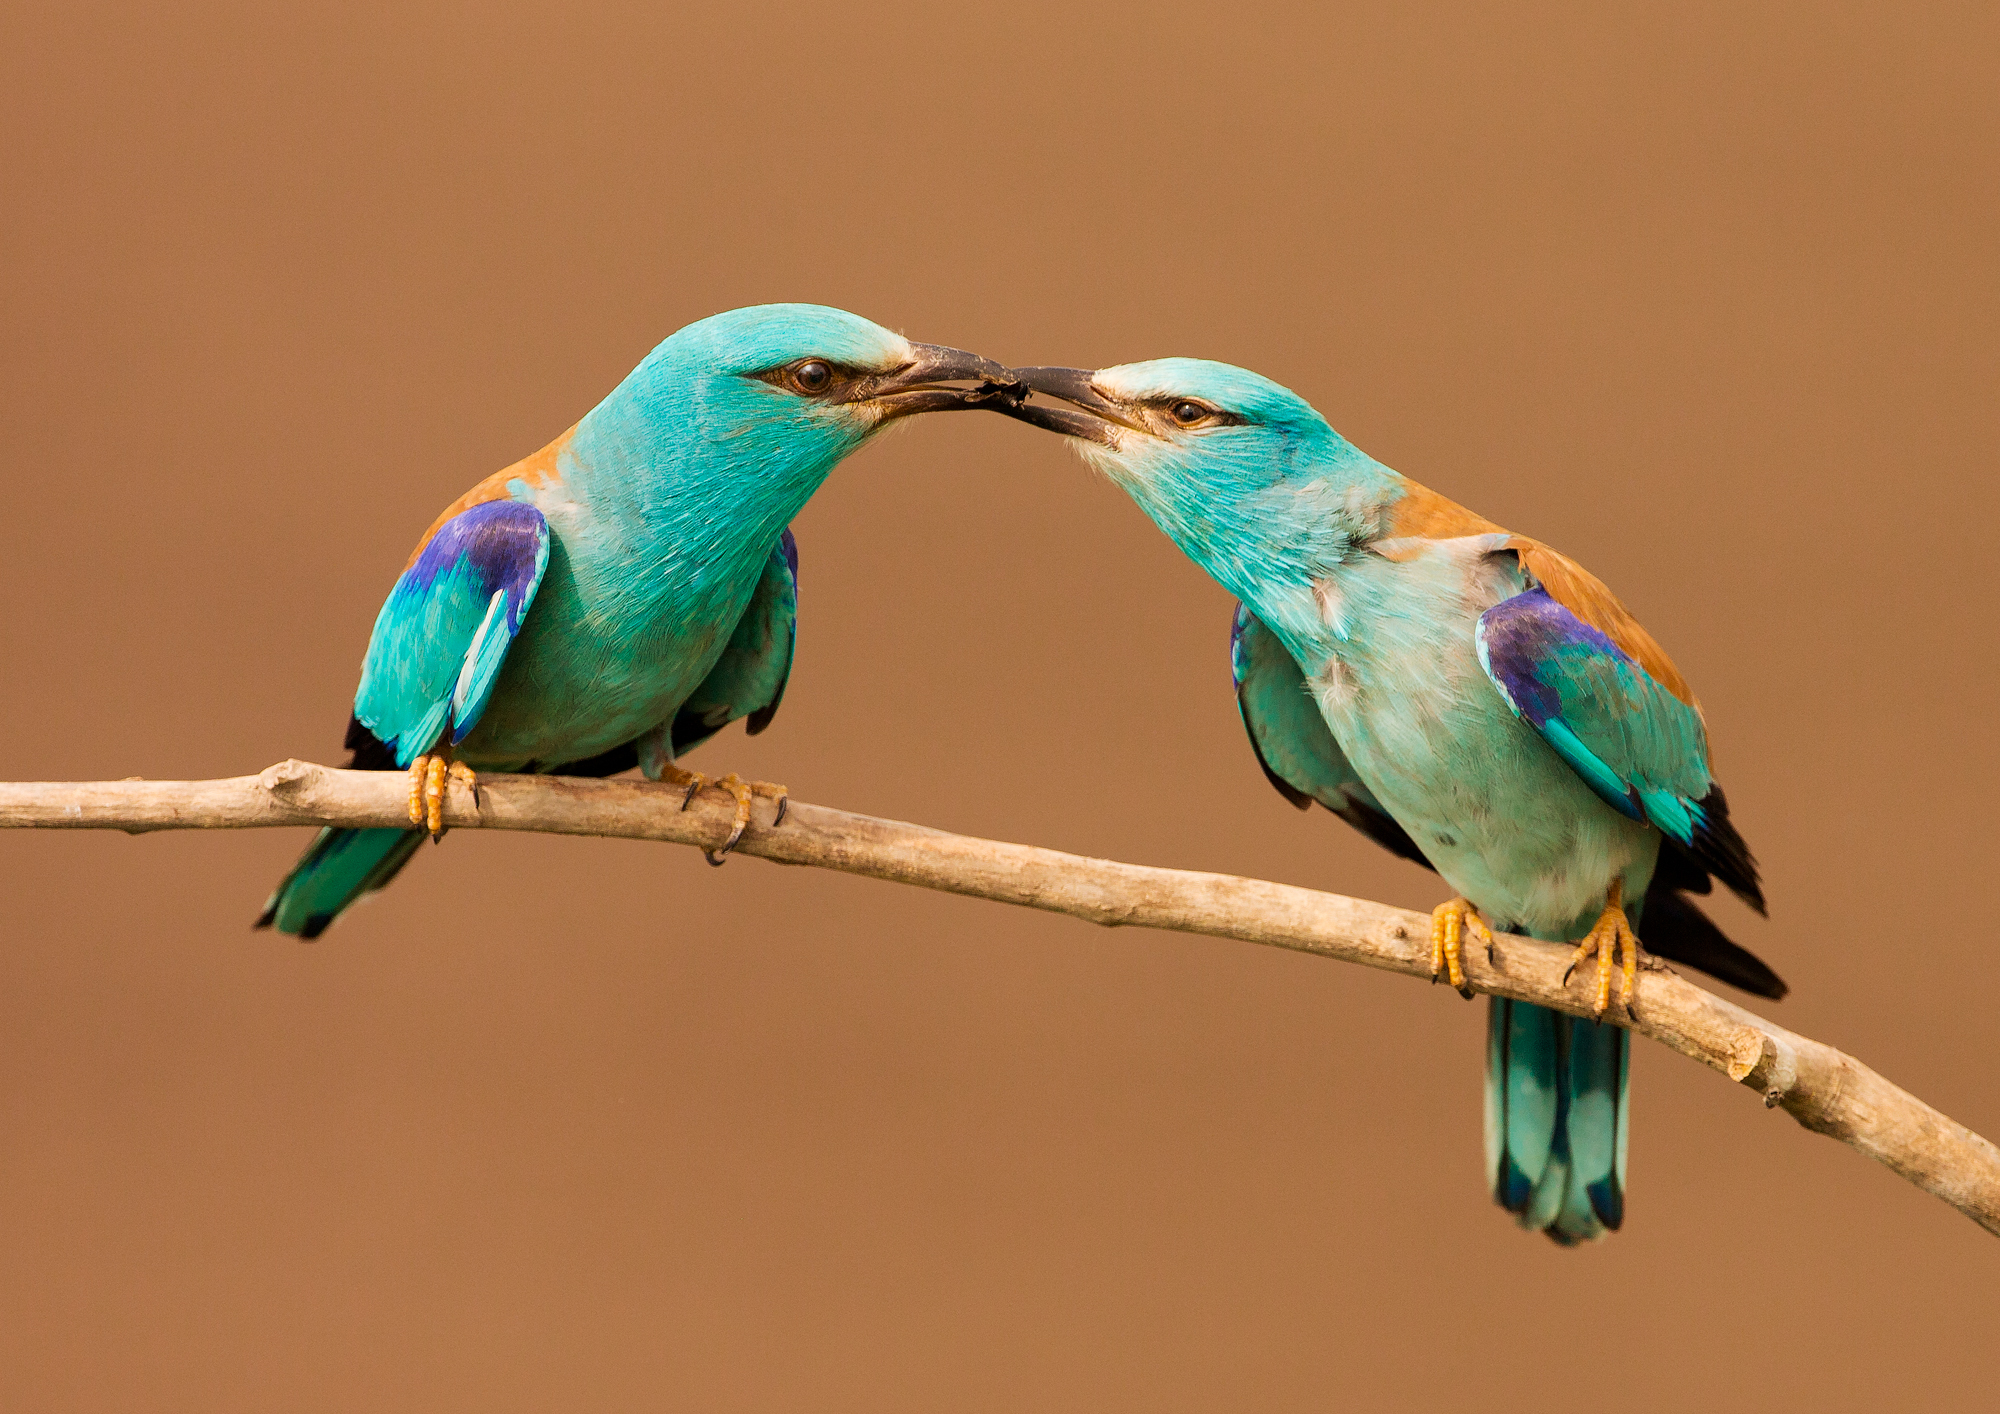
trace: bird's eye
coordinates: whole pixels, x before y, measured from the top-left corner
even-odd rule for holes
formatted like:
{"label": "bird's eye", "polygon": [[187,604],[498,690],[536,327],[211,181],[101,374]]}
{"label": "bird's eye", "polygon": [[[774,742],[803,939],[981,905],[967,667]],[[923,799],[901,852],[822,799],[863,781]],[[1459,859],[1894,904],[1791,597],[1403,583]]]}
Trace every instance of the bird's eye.
{"label": "bird's eye", "polygon": [[833,371],[829,364],[820,359],[810,359],[792,369],[791,380],[797,389],[810,395],[826,391],[833,381]]}
{"label": "bird's eye", "polygon": [[1205,420],[1210,414],[1210,409],[1198,403],[1188,400],[1183,400],[1174,404],[1169,411],[1171,416],[1180,426],[1191,427]]}

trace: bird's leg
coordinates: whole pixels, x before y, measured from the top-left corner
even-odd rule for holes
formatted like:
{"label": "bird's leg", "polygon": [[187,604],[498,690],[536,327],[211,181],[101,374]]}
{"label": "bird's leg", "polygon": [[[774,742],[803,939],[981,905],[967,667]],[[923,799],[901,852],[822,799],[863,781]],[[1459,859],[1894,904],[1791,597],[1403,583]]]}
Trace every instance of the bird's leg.
{"label": "bird's leg", "polygon": [[682,786],[686,787],[681,809],[685,810],[699,791],[714,783],[709,777],[699,772],[687,770],[668,760],[660,766],[657,772],[646,773],[654,780],[672,786]]}
{"label": "bird's leg", "polygon": [[764,781],[745,781],[732,772],[712,782],[717,788],[727,791],[734,799],[735,807],[731,831],[724,843],[717,849],[704,851],[704,857],[710,865],[719,867],[740,840],[749,822],[753,797],[761,795],[777,802],[773,824],[774,828],[783,821],[788,805],[788,791],[784,786]]}
{"label": "bird's leg", "polygon": [[1446,974],[1451,986],[1468,1000],[1473,994],[1467,985],[1462,963],[1462,938],[1470,934],[1482,941],[1491,953],[1493,938],[1490,929],[1467,898],[1457,897],[1432,910],[1432,931],[1431,974],[1434,983],[1442,971]]}
{"label": "bird's leg", "polygon": [[777,802],[773,828],[782,823],[788,808],[788,789],[782,785],[761,781],[745,781],[733,772],[718,778],[711,778],[670,761],[661,764],[657,779],[667,784],[686,787],[681,809],[686,809],[700,790],[712,786],[728,793],[734,801],[735,807],[730,834],[720,848],[704,850],[704,856],[711,865],[720,866],[740,840],[751,818],[751,803],[754,797],[761,796]]}
{"label": "bird's leg", "polygon": [[673,758],[670,723],[664,723],[639,737],[635,743],[641,771],[648,779],[686,788],[681,809],[686,810],[700,790],[712,786],[730,793],[736,805],[730,834],[720,848],[703,851],[710,865],[720,865],[741,838],[749,822],[752,798],[760,795],[777,802],[773,828],[782,823],[787,810],[788,792],[784,786],[762,781],[744,781],[733,772],[716,779],[681,767]]}
{"label": "bird's leg", "polygon": [[453,758],[448,746],[437,752],[419,755],[409,767],[408,815],[412,824],[427,829],[435,843],[445,832],[442,815],[447,780],[459,780],[476,791],[477,777],[471,768]]}
{"label": "bird's leg", "polygon": [[[1593,1015],[1601,1017],[1609,1003],[1611,975],[1615,964],[1620,970],[1620,1003],[1630,1012],[1634,998],[1640,942],[1622,907],[1623,879],[1614,879],[1609,888],[1605,907],[1590,931],[1578,945],[1563,979],[1565,986],[1576,968],[1594,955],[1597,960],[1597,981]],[[1622,948],[1622,960],[1615,956]]]}

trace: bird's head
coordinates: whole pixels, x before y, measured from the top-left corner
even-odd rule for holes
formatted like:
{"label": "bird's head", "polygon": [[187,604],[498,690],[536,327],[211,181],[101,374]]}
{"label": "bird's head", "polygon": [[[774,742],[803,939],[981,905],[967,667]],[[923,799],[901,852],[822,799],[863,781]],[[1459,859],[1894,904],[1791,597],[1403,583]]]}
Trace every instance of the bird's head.
{"label": "bird's head", "polygon": [[859,316],[831,307],[804,304],[774,304],[733,310],[687,325],[659,345],[626,381],[634,401],[676,441],[725,444],[740,473],[744,456],[825,470],[889,423],[918,413],[974,409],[996,402],[1018,401],[1027,395],[1002,365],[965,351],[912,341]]}
{"label": "bird's head", "polygon": [[885,427],[917,413],[973,409],[1021,401],[1028,394],[1002,365],[960,350],[915,342],[846,311],[816,305],[780,304],[737,309],[689,324],[663,341],[574,429],[563,460],[565,481],[601,509],[619,507],[694,552],[712,556],[722,540],[745,554],[761,553],[840,461]]}
{"label": "bird's head", "polygon": [[1031,392],[1056,401],[1011,404],[998,410],[1071,439],[1084,458],[1128,492],[1182,548],[1228,583],[1217,562],[1252,554],[1297,562],[1304,570],[1372,530],[1376,501],[1395,475],[1346,442],[1304,398],[1262,375],[1232,365],[1189,358],[1171,358],[1090,370],[1059,367],[1016,368],[1012,372]]}

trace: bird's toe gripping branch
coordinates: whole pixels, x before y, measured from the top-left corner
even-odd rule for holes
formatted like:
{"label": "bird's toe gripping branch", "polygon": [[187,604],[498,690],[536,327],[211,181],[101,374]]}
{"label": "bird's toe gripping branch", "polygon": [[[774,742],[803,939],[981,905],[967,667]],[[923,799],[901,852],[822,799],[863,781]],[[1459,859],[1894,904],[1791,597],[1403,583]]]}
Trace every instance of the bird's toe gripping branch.
{"label": "bird's toe gripping branch", "polygon": [[1435,908],[1432,917],[1431,975],[1434,983],[1442,972],[1447,975],[1450,985],[1468,1000],[1473,995],[1467,984],[1462,962],[1462,940],[1467,934],[1479,940],[1491,951],[1494,939],[1490,929],[1467,898],[1457,897]]}
{"label": "bird's toe gripping branch", "polygon": [[442,815],[447,780],[459,780],[476,791],[477,779],[473,769],[441,752],[417,756],[409,768],[408,814],[412,825],[426,829],[434,841],[440,840],[445,831]]}
{"label": "bird's toe gripping branch", "polygon": [[732,797],[735,807],[730,834],[719,848],[703,850],[705,859],[713,866],[720,866],[739,842],[750,821],[752,799],[758,795],[776,802],[773,828],[783,823],[788,806],[789,792],[785,786],[765,781],[745,781],[733,772],[715,779],[670,763],[663,770],[659,778],[663,784],[686,787],[681,809],[686,809],[702,789],[712,787],[725,791]]}
{"label": "bird's toe gripping branch", "polygon": [[1577,947],[1563,978],[1565,986],[1576,968],[1594,955],[1597,960],[1597,982],[1592,1015],[1601,1017],[1608,1007],[1612,970],[1622,948],[1619,1002],[1630,1014],[1633,1004],[1641,943],[1622,907],[1622,880],[1614,880],[1609,890],[1605,908],[1591,930]]}

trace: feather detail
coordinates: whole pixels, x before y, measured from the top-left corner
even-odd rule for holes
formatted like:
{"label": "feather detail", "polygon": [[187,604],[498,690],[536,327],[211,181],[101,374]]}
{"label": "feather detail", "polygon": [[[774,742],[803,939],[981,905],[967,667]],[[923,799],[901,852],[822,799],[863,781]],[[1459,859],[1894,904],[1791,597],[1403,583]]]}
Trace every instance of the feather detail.
{"label": "feather detail", "polygon": [[767,557],[759,582],[721,657],[676,714],[671,731],[672,750],[676,757],[694,748],[732,721],[748,716],[747,731],[754,736],[770,724],[782,700],[795,654],[798,583],[798,552],[793,534],[786,528]]}
{"label": "feather detail", "polygon": [[348,905],[361,896],[384,887],[406,865],[427,833],[419,830],[323,828],[272,894],[253,927],[271,929],[306,940],[317,938]]}
{"label": "feather detail", "polygon": [[550,532],[538,509],[513,501],[483,502],[462,512],[432,536],[392,590],[377,619],[355,699],[354,717],[369,734],[394,750],[396,765],[406,765],[449,730],[454,743],[464,740],[489,702],[508,649],[519,633],[549,560]]}
{"label": "feather detail", "polygon": [[1526,575],[1578,618],[1605,635],[1675,697],[1698,712],[1700,708],[1688,683],[1657,641],[1635,619],[1613,592],[1575,561],[1548,546],[1524,536],[1510,535],[1507,546],[1515,551]]}
{"label": "feather detail", "polygon": [[1489,1028],[1485,1091],[1485,1127],[1488,1174],[1494,1198],[1526,1228],[1543,1231],[1561,1246],[1594,1240],[1623,1225],[1629,1102],[1629,1032],[1528,1004],[1495,997],[1489,1001]]}
{"label": "feather detail", "polygon": [[1405,478],[1405,493],[1388,509],[1385,537],[1438,540],[1493,533],[1505,535],[1504,547],[1515,552],[1526,575],[1579,618],[1604,634],[1682,702],[1699,709],[1690,687],[1664,650],[1605,584],[1575,561],[1534,538],[1515,534],[1427,487]]}
{"label": "feather detail", "polygon": [[493,502],[517,499],[514,488],[517,483],[530,488],[544,487],[561,479],[560,460],[569,447],[578,427],[574,426],[532,455],[487,476],[445,508],[432,522],[418,541],[404,567],[406,572],[414,565],[435,536],[447,523],[472,507]]}
{"label": "feather detail", "polygon": [[1428,862],[1407,832],[1381,806],[1347,760],[1310,693],[1303,672],[1275,634],[1244,605],[1238,603],[1232,624],[1231,659],[1239,712],[1258,763],[1275,789],[1294,806],[1305,811],[1315,801],[1391,852],[1427,866]]}

